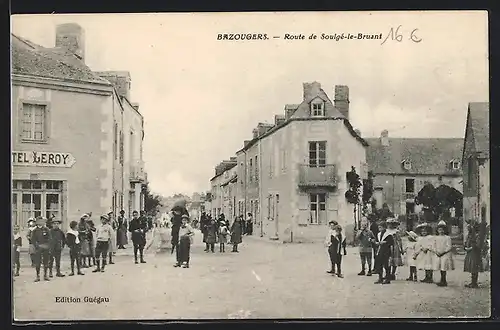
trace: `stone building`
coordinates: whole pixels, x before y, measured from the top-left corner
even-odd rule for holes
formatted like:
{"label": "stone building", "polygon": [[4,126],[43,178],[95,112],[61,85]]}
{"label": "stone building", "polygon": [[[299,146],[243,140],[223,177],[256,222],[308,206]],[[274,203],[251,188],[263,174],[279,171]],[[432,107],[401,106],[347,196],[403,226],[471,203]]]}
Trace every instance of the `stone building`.
{"label": "stone building", "polygon": [[[462,159],[463,165],[463,178],[464,196],[463,211],[465,219],[472,219],[478,221],[484,221],[490,225],[490,169],[489,136],[489,103],[485,102],[474,102],[468,104],[468,111],[466,124],[465,137]],[[467,228],[465,226],[464,234]]]}
{"label": "stone building", "polygon": [[12,55],[12,210],[12,221],[22,228],[26,227],[28,218],[41,215],[61,220],[66,229],[70,220],[78,220],[82,213],[91,212],[97,215],[113,210],[117,213],[120,209],[139,210],[143,208],[142,187],[146,179],[142,155],[142,145],[144,137],[143,118],[138,109],[138,105],[130,101],[130,74],[94,72],[85,64],[85,39],[84,30],[76,24],[57,25],[55,48],[45,48],[15,35],[11,35]]}
{"label": "stone building", "polygon": [[233,177],[236,172],[236,157],[232,157],[228,160],[225,160],[215,167],[215,173],[214,177],[210,179],[211,190],[210,193],[210,204],[212,217],[217,218],[221,213],[228,217],[234,212],[233,209],[232,199],[229,193],[229,187],[228,186]]}
{"label": "stone building", "polygon": [[345,228],[348,238],[352,238],[352,230],[355,216],[359,221],[359,213],[354,214],[352,205],[347,203],[345,193],[348,188],[346,174],[353,166],[362,177],[366,177],[366,161],[365,150],[367,144],[349,123],[349,90],[347,86],[335,86],[333,102],[317,82],[303,83],[303,96],[300,104],[286,105],[284,115],[276,115],[274,125],[259,123],[254,130],[252,139],[244,142],[243,148],[236,152],[237,162],[237,197],[239,212],[243,214],[251,212],[255,220],[254,234],[285,242],[296,242],[323,239],[329,220],[336,220]]}
{"label": "stone building", "polygon": [[418,213],[421,206],[415,205],[415,197],[427,181],[431,183],[436,187],[445,184],[462,192],[462,176],[461,159],[463,144],[463,139],[459,138],[397,138],[389,137],[389,131],[384,130],[379,138],[365,138],[369,145],[367,149],[367,156],[368,170],[374,174],[374,198],[377,203],[377,208],[381,208],[383,203],[387,203],[392,212],[399,215]]}

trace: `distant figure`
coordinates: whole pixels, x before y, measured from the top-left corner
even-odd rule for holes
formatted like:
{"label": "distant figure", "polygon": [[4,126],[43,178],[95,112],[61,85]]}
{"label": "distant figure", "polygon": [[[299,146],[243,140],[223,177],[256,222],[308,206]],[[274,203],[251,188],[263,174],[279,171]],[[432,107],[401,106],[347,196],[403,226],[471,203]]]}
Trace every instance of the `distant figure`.
{"label": "distant figure", "polygon": [[253,220],[252,213],[249,212],[247,215],[246,224],[246,231],[247,235],[252,235],[253,233]]}
{"label": "distant figure", "polygon": [[207,253],[211,251],[212,253],[216,252],[214,251],[215,247],[215,243],[217,242],[217,229],[218,227],[216,222],[214,219],[210,219],[210,221],[206,226],[206,244],[208,245],[209,249],[210,250],[205,250]]}
{"label": "distant figure", "polygon": [[125,245],[129,244],[128,243],[127,231],[128,229],[128,221],[126,217],[125,216],[125,211],[121,209],[120,214],[120,215],[117,220],[117,248],[120,249],[125,249]]}
{"label": "distant figure", "polygon": [[240,216],[235,218],[232,225],[230,230],[231,234],[231,243],[233,246],[233,248],[231,252],[235,252],[238,253],[238,245],[242,243],[242,217]]}

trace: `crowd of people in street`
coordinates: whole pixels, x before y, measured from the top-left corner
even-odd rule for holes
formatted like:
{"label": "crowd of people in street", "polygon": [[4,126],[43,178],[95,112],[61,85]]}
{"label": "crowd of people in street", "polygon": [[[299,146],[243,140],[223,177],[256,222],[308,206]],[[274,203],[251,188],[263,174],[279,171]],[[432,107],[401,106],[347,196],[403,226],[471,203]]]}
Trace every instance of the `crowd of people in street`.
{"label": "crowd of people in street", "polygon": [[[28,222],[28,232],[26,237],[29,247],[28,252],[30,256],[32,269],[34,267],[36,273],[35,282],[39,282],[42,268],[43,270],[43,279],[48,282],[54,275],[54,269],[56,277],[66,277],[61,271],[61,257],[63,249],[67,246],[69,250],[69,259],[71,270],[69,276],[84,275],[83,268],[96,267],[92,272],[104,272],[107,265],[115,264],[113,259],[117,249],[124,249],[128,242],[127,232],[130,232],[134,250],[134,263],[147,263],[144,259],[144,249],[146,245],[146,233],[153,227],[142,210],[140,217],[138,212],[134,210],[132,219],[128,221],[124,216],[125,212],[123,209],[117,219],[113,219],[113,211],[100,216],[100,222],[97,226],[92,219],[92,212],[83,214],[78,221],[71,221],[65,234],[60,227],[62,222],[53,218],[48,219],[39,215],[36,219],[30,218]],[[19,276],[20,266],[20,254],[23,240],[16,225],[13,229],[13,246],[14,276]]]}
{"label": "crowd of people in street", "polygon": [[[396,279],[397,268],[406,264],[409,268],[409,275],[407,281],[418,281],[418,270],[423,271],[424,275],[420,282],[425,283],[434,283],[434,272],[439,271],[440,279],[436,284],[441,287],[447,287],[447,272],[455,270],[454,253],[451,238],[448,233],[448,225],[442,220],[438,222],[433,234],[433,226],[425,222],[416,225],[415,231],[410,231],[403,233],[399,230],[400,223],[388,209],[386,204],[381,217],[370,222],[366,217],[361,218],[360,229],[356,232],[355,241],[358,245],[361,264],[361,270],[357,275],[366,276],[379,275],[376,284],[389,284]],[[471,283],[467,284],[466,288],[478,288],[478,274],[485,270],[485,260],[489,260],[489,254],[485,259],[480,237],[480,223],[469,220],[465,248],[466,253],[464,265],[464,271],[471,274]],[[325,242],[330,258],[331,268],[327,273],[343,278],[341,268],[342,256],[347,254],[345,236],[337,222],[331,220]],[[407,236],[407,243],[403,244],[402,235]]]}

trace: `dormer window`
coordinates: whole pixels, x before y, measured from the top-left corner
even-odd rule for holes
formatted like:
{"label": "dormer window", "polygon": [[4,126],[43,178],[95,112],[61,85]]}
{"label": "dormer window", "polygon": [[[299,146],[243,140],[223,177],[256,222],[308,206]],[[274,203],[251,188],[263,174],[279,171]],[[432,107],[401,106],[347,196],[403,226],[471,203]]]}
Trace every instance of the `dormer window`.
{"label": "dormer window", "polygon": [[459,170],[460,168],[460,162],[457,160],[453,160],[450,162],[450,166],[452,170]]}
{"label": "dormer window", "polygon": [[314,117],[322,117],[325,115],[324,110],[324,102],[315,102],[311,103],[311,116]]}
{"label": "dormer window", "polygon": [[403,168],[406,170],[411,170],[411,162],[408,160],[404,160],[402,163]]}

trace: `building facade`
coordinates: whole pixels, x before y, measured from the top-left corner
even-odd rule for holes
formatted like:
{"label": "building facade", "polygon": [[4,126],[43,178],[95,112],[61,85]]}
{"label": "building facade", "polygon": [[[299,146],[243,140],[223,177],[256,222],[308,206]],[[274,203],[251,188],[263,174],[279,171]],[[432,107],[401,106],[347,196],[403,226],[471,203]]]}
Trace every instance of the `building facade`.
{"label": "building facade", "polygon": [[323,239],[327,228],[328,221],[335,220],[343,226],[349,239],[351,238],[354,221],[353,205],[347,203],[345,195],[348,188],[346,174],[353,166],[362,177],[366,176],[366,162],[365,149],[367,144],[353,128],[348,120],[349,110],[349,91],[347,86],[335,86],[335,101],[331,101],[318,82],[303,83],[303,99],[300,104],[286,105],[284,114],[275,116],[274,125],[260,123],[253,131],[253,139],[245,142],[243,148],[236,153],[237,163],[237,181],[236,185],[238,212],[242,214],[251,213],[255,218],[254,234],[285,242],[297,242]]}
{"label": "building facade", "polygon": [[462,178],[461,157],[463,145],[463,139],[459,138],[390,138],[388,130],[384,130],[379,138],[367,138],[368,145],[367,154],[368,170],[374,174],[374,192],[373,196],[379,209],[385,202],[395,214],[399,215],[420,213],[421,206],[415,204],[415,198],[424,185],[428,182],[436,187],[440,185],[445,184],[462,192]]}
{"label": "building facade", "polygon": [[[466,220],[484,221],[490,225],[490,166],[489,143],[489,103],[485,102],[475,102],[469,103],[462,160],[463,164],[463,182],[464,190],[463,213]],[[464,225],[464,233],[467,233],[467,227]]]}
{"label": "building facade", "polygon": [[[227,212],[233,212],[231,199],[229,192],[229,188],[233,189],[233,185],[229,182],[234,174],[238,170],[235,168],[237,164],[236,157],[232,157],[228,160],[223,161],[215,167],[215,175],[210,181],[211,188],[210,195],[211,196],[210,201],[211,213],[212,217],[217,218],[223,213],[227,218],[230,214]],[[232,187],[228,187],[230,183]]]}
{"label": "building facade", "polygon": [[[117,211],[127,205],[134,209],[141,209],[142,185],[145,181],[145,171],[142,163],[143,119],[137,108],[131,105],[122,88],[129,91],[130,85],[118,86],[115,81],[111,81],[92,71],[84,62],[84,30],[76,24],[58,25],[56,32],[56,48],[45,48],[12,34],[12,197],[12,222],[22,228],[26,227],[28,218],[41,215],[61,220],[63,228],[67,228],[70,220],[78,220],[82,213],[102,214],[112,210]],[[139,168],[133,166],[131,150],[140,164]],[[125,137],[125,132],[136,131],[137,137]],[[137,198],[130,198],[132,190]]]}

